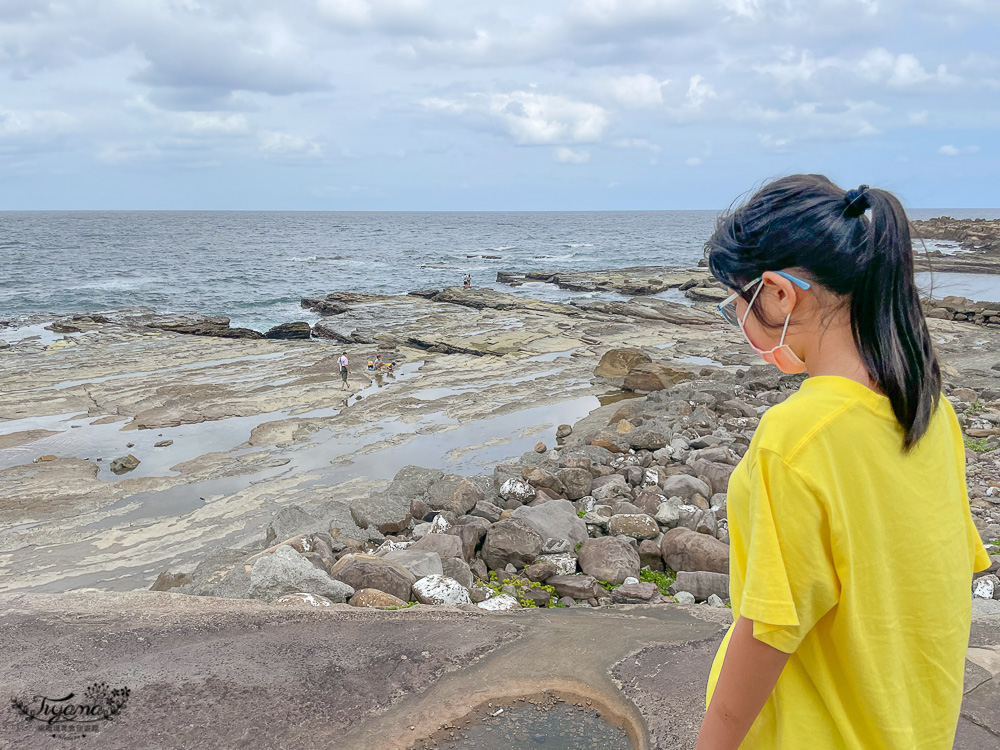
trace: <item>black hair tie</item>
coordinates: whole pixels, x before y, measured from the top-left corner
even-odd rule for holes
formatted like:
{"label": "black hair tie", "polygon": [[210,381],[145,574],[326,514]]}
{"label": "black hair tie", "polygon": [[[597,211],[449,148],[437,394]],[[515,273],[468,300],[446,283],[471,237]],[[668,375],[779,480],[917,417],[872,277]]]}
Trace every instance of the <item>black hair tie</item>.
{"label": "black hair tie", "polygon": [[869,186],[862,184],[856,189],[850,190],[845,193],[844,200],[845,202],[844,215],[849,218],[853,218],[861,216],[870,206],[868,195]]}

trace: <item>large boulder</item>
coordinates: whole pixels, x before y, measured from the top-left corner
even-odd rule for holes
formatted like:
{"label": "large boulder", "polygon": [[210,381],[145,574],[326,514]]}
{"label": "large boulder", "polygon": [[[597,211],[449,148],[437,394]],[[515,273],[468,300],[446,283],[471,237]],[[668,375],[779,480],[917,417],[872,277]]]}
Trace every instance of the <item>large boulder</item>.
{"label": "large boulder", "polygon": [[571,500],[577,500],[589,495],[591,491],[593,482],[593,476],[588,469],[580,468],[563,468],[556,472],[556,476],[563,485],[566,496]]}
{"label": "large boulder", "polygon": [[417,579],[415,575],[401,565],[385,558],[364,554],[349,554],[340,558],[330,570],[330,576],[349,585],[355,590],[376,589],[408,601],[412,585]]}
{"label": "large boulder", "polygon": [[651,358],[639,349],[633,348],[620,348],[607,351],[602,357],[594,372],[595,376],[608,378],[625,377],[632,369],[641,364],[652,363]]}
{"label": "large boulder", "polygon": [[691,373],[682,369],[659,363],[648,363],[638,365],[630,370],[626,376],[624,384],[624,389],[643,392],[650,392],[667,389],[684,380],[692,377]]}
{"label": "large boulder", "polygon": [[651,516],[644,514],[615,514],[609,519],[607,528],[610,535],[626,536],[641,540],[653,539],[659,535],[660,531],[658,524]]}
{"label": "large boulder", "polygon": [[457,581],[443,575],[432,575],[418,580],[413,586],[413,592],[419,603],[437,605],[449,605],[472,604],[468,590]]}
{"label": "large boulder", "polygon": [[393,607],[406,607],[409,597],[405,600],[391,595],[376,589],[365,589],[356,592],[354,596],[349,600],[348,604],[355,607],[376,608],[382,609]]}
{"label": "large boulder", "polygon": [[597,582],[594,576],[586,575],[557,575],[549,578],[546,584],[554,587],[557,595],[561,597],[568,596],[574,599],[588,599],[596,596],[598,592]]}
{"label": "large boulder", "polygon": [[596,501],[606,501],[618,498],[631,498],[631,491],[626,480],[622,475],[616,474],[612,474],[594,479],[591,495]]}
{"label": "large boulder", "polygon": [[271,602],[287,594],[300,593],[307,593],[324,596],[336,603],[343,603],[355,593],[354,588],[347,584],[333,578],[325,572],[319,569],[303,556],[287,545],[282,545],[272,553],[259,557],[253,566],[250,577],[249,597]]}
{"label": "large boulder", "polygon": [[443,562],[446,558],[464,558],[463,546],[461,538],[450,533],[430,533],[411,545],[408,549],[412,551],[429,551],[437,553]]}
{"label": "large boulder", "polygon": [[566,540],[572,548],[589,537],[585,522],[577,514],[576,508],[568,500],[554,499],[537,506],[522,506],[513,510],[512,517],[523,520],[542,536],[543,540],[551,539]]}
{"label": "large boulder", "polygon": [[284,506],[275,512],[265,531],[265,546],[271,546],[296,536],[325,530],[324,525],[320,519],[307,512],[297,505],[292,504]]}
{"label": "large boulder", "polygon": [[629,433],[627,437],[630,446],[637,450],[644,450],[655,451],[665,447],[668,443],[668,438],[664,433],[651,429],[640,428]]}
{"label": "large boulder", "polygon": [[687,591],[695,596],[696,601],[704,601],[714,594],[725,600],[729,598],[729,574],[704,571],[690,572],[686,571],[677,572],[676,580],[669,588],[671,595],[681,591]]}
{"label": "large boulder", "polygon": [[373,492],[369,497],[356,500],[351,504],[350,513],[356,525],[362,529],[375,528],[382,534],[396,534],[411,526],[410,500],[404,496],[397,495],[386,492]]}
{"label": "large boulder", "polygon": [[578,553],[578,563],[581,570],[586,574],[615,585],[623,583],[626,578],[631,577],[639,578],[640,562],[639,555],[634,543],[623,537],[608,536],[590,539],[584,542]]}
{"label": "large boulder", "polygon": [[729,574],[729,546],[715,538],[679,526],[664,533],[660,547],[663,558],[667,566],[676,571],[708,571]]}
{"label": "large boulder", "polygon": [[383,559],[396,564],[404,568],[414,575],[417,579],[432,575],[439,575],[443,574],[442,560],[436,552],[423,550],[413,550],[409,548],[388,552]]}
{"label": "large boulder", "polygon": [[133,454],[128,455],[114,459],[110,464],[110,469],[114,474],[119,475],[132,471],[139,466],[140,462]]}
{"label": "large boulder", "polygon": [[535,495],[535,488],[524,479],[511,477],[504,481],[499,490],[499,494],[502,499],[506,501],[515,501],[521,503],[526,503],[533,499]]}
{"label": "large boulder", "polygon": [[467,514],[480,502],[485,500],[485,494],[480,486],[468,478],[451,475],[443,478],[432,485],[427,493],[425,500],[430,508],[441,511],[448,510],[460,515]]}
{"label": "large boulder", "polygon": [[714,493],[725,493],[728,489],[729,480],[735,468],[735,467],[727,463],[722,463],[714,461],[710,461],[699,458],[693,462],[692,467],[698,475],[706,478],[711,483],[711,491]]}
{"label": "large boulder", "polygon": [[492,525],[485,535],[482,551],[482,558],[492,570],[502,570],[511,563],[515,568],[520,569],[534,562],[541,552],[544,539],[532,526],[522,519],[510,518]]}
{"label": "large boulder", "polygon": [[655,584],[650,582],[638,582],[625,584],[614,589],[611,593],[612,602],[626,604],[647,602],[660,594],[659,590]]}
{"label": "large boulder", "polygon": [[667,478],[664,483],[662,493],[667,497],[679,497],[685,500],[692,500],[695,494],[699,494],[706,499],[712,496],[711,488],[703,481],[693,476],[686,474],[676,474]]}
{"label": "large boulder", "polygon": [[454,557],[450,557],[442,560],[443,572],[444,575],[457,581],[468,590],[472,588],[474,581],[474,576],[468,563],[463,559]]}

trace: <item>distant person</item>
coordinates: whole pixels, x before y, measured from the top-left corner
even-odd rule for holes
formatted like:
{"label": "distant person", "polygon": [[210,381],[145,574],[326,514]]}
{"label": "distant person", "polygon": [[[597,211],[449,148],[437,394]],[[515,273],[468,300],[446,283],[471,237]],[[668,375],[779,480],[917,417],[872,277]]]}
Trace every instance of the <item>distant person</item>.
{"label": "distant person", "polygon": [[963,433],[951,403],[942,396],[941,370],[916,288],[910,230],[904,209],[893,194],[864,186],[846,191],[819,175],[792,175],[767,184],[744,205],[721,217],[705,248],[711,274],[734,293],[717,308],[727,322],[740,328],[754,352],[785,374],[809,373],[795,394],[766,412],[728,485],[729,585],[734,622],[722,642],[708,678],[707,707],[696,750],[745,748],[927,750],[952,750],[959,718],[971,621],[971,584],[974,573],[992,565],[972,520],[966,484]]}
{"label": "distant person", "polygon": [[349,363],[346,350],[344,351],[338,360],[339,367],[342,380],[342,385],[341,390],[348,390],[348,378],[350,371]]}
{"label": "distant person", "polygon": [[374,365],[375,370],[379,371],[383,369],[384,365],[382,358],[380,354],[376,354]]}
{"label": "distant person", "polygon": [[469,289],[467,288],[471,288],[471,283],[472,279],[471,274],[466,274],[463,278],[463,287]]}

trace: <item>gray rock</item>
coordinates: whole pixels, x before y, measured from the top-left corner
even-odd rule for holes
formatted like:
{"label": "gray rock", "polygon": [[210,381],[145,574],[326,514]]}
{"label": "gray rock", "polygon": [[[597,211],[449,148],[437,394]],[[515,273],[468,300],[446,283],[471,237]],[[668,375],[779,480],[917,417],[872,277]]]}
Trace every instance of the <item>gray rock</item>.
{"label": "gray rock", "polygon": [[445,576],[454,579],[467,589],[471,588],[473,584],[473,575],[470,566],[463,559],[452,557],[442,560],[443,574]]}
{"label": "gray rock", "polygon": [[553,499],[541,505],[535,506],[521,506],[513,511],[512,517],[522,520],[540,534],[543,540],[553,539],[568,542],[571,548],[588,538],[586,523],[578,517],[576,509],[567,499]]}
{"label": "gray rock", "polygon": [[714,607],[720,608],[724,607],[724,602],[719,596],[715,594],[711,594],[706,600],[708,605]]}
{"label": "gray rock", "polygon": [[247,598],[250,584],[250,575],[246,572],[244,561],[254,553],[251,549],[221,548],[212,550],[202,559],[191,573],[191,582],[178,587],[178,591],[189,595],[208,596],[223,598]]}
{"label": "gray rock", "polygon": [[567,596],[563,596],[558,599],[558,604],[564,607],[568,607],[576,605],[576,601],[573,597]]}
{"label": "gray rock", "polygon": [[593,483],[593,476],[589,470],[580,468],[564,468],[556,472],[556,476],[563,486],[567,497],[571,500],[576,500],[590,495],[591,490]]}
{"label": "gray rock", "polygon": [[667,566],[676,571],[709,571],[719,573],[729,573],[729,546],[715,538],[683,528],[675,528],[664,533],[661,543],[661,553]]}
{"label": "gray rock", "polygon": [[264,334],[266,338],[271,339],[294,340],[308,340],[311,336],[311,329],[308,322],[293,322],[283,323],[273,327]]}
{"label": "gray rock", "polygon": [[729,596],[729,576],[726,574],[703,571],[692,572],[682,571],[677,573],[677,578],[668,590],[673,594],[682,591],[687,591],[693,594],[697,601],[703,601],[713,594],[727,600]]}
{"label": "gray rock", "polygon": [[972,600],[972,616],[995,615],[1000,615],[1000,601],[994,600],[976,599]]}
{"label": "gray rock", "polygon": [[375,589],[408,602],[412,585],[418,578],[403,566],[384,557],[362,554],[349,554],[340,558],[329,571],[331,577],[348,585],[357,591],[368,589]]}
{"label": "gray rock", "polygon": [[670,497],[659,505],[654,515],[654,519],[661,525],[667,528],[673,528],[678,524],[680,517],[680,508],[683,504],[680,498],[674,497]]}
{"label": "gray rock", "polygon": [[528,566],[524,570],[524,574],[530,581],[537,582],[543,582],[560,572],[555,564],[550,561],[542,559]]}
{"label": "gray rock", "polygon": [[297,505],[292,504],[281,507],[274,513],[271,520],[266,527],[264,545],[268,547],[299,535],[325,531],[323,522]]}
{"label": "gray rock", "polygon": [[667,444],[667,436],[662,433],[655,430],[647,429],[638,429],[626,435],[629,445],[636,450],[645,450],[654,451],[664,448]]}
{"label": "gray rock", "polygon": [[391,552],[385,555],[383,559],[398,564],[414,575],[417,579],[431,575],[443,575],[442,560],[436,552],[415,550],[409,548]]}
{"label": "gray rock", "polygon": [[541,553],[543,537],[523,519],[510,518],[496,523],[487,531],[482,550],[482,558],[491,569],[502,570],[511,565],[517,570],[533,562]]}
{"label": "gray rock", "polygon": [[425,498],[428,505],[434,510],[449,510],[459,515],[467,514],[475,507],[477,503],[485,500],[485,494],[480,486],[471,480],[464,477],[451,475],[445,477],[432,485]]}
{"label": "gray rock", "polygon": [[491,523],[495,523],[501,519],[502,509],[488,501],[484,500],[477,503],[476,505],[468,514],[482,518]]}
{"label": "gray rock", "polygon": [[556,436],[557,439],[563,439],[570,436],[572,434],[573,430],[572,426],[567,424],[562,424],[557,427]]}
{"label": "gray rock", "polygon": [[640,564],[641,568],[648,568],[655,572],[664,571],[664,566],[658,542],[650,539],[640,541],[638,546],[638,550],[640,558]]}
{"label": "gray rock", "polygon": [[663,494],[669,498],[675,496],[679,497],[686,501],[692,500],[695,494],[699,494],[706,498],[710,497],[712,493],[710,487],[703,481],[687,474],[676,474],[666,479],[663,486]]}
{"label": "gray rock", "polygon": [[110,469],[114,474],[119,475],[132,471],[139,466],[140,462],[133,454],[128,455],[114,459],[110,464]]}
{"label": "gray rock", "polygon": [[640,570],[640,562],[638,553],[634,543],[623,537],[609,536],[585,540],[578,553],[578,564],[584,573],[613,584],[621,584],[629,575],[638,578]]}
{"label": "gray rock", "polygon": [[354,593],[353,587],[332,578],[326,573],[320,570],[289,546],[283,545],[270,554],[264,555],[254,563],[250,576],[249,597],[271,602],[287,594],[300,593],[308,593],[326,597],[335,603],[345,603]]}
{"label": "gray rock", "polygon": [[411,501],[407,497],[387,492],[373,492],[369,497],[356,500],[351,504],[350,510],[351,516],[357,526],[363,529],[374,528],[383,534],[393,534],[398,533],[409,527],[412,522],[411,509]]}
{"label": "gray rock", "polygon": [[[409,547],[409,551],[428,551],[437,553],[443,562],[446,558],[463,558],[463,545],[460,537],[448,533],[430,533]],[[475,529],[468,529],[475,534]]]}
{"label": "gray rock", "polygon": [[[446,531],[446,534],[458,538],[461,544],[461,557],[467,562],[473,559],[478,544],[488,530],[489,524],[482,519],[467,516],[466,518],[471,518],[476,521],[481,521],[486,527],[481,527],[474,523],[466,523],[456,524]],[[442,555],[443,560],[446,555]]]}
{"label": "gray rock", "polygon": [[555,588],[558,597],[570,597],[574,599],[588,599],[595,596],[595,590],[597,586],[596,579],[589,575],[559,575],[548,578],[547,584]]}
{"label": "gray rock", "polygon": [[467,589],[456,580],[443,575],[431,575],[418,580],[413,586],[413,592],[417,600],[423,604],[448,605],[473,604]]}
{"label": "gray rock", "polygon": [[622,497],[632,497],[625,478],[617,474],[613,474],[605,477],[599,477],[593,480],[593,484],[590,495],[599,502],[603,502]]}
{"label": "gray rock", "polygon": [[608,530],[610,534],[629,537],[640,540],[651,539],[656,537],[661,533],[658,524],[650,515],[640,514],[615,514],[608,520]]}
{"label": "gray rock", "polygon": [[575,544],[565,539],[546,538],[543,542],[542,550],[542,554],[560,554],[569,553],[573,551]]}
{"label": "gray rock", "polygon": [[696,600],[694,595],[692,593],[685,591],[679,591],[673,595],[677,603],[682,604],[695,604]]}
{"label": "gray rock", "polygon": [[501,486],[499,492],[502,499],[508,501],[512,500],[522,504],[528,502],[534,498],[535,494],[535,489],[532,485],[520,478],[509,478]]}
{"label": "gray rock", "polygon": [[626,583],[618,587],[611,592],[612,601],[616,603],[640,603],[647,602],[659,595],[659,591],[656,585],[650,582],[638,582],[634,583]]}

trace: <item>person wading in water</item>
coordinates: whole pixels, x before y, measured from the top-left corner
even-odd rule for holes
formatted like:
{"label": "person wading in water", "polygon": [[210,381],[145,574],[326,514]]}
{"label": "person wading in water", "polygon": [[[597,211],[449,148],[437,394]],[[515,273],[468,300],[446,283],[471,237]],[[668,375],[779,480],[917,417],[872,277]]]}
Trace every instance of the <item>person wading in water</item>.
{"label": "person wading in water", "polygon": [[965,657],[970,633],[972,575],[991,564],[971,518],[966,484],[963,434],[951,404],[941,395],[941,372],[916,289],[909,224],[900,202],[888,192],[863,186],[846,192],[821,175],[793,175],[768,184],[743,205],[721,218],[706,248],[710,271],[734,293],[718,308],[728,323],[740,327],[754,351],[785,373],[809,373],[796,394],[766,412],[728,486],[727,505],[730,539],[730,591],[734,621],[718,652],[708,680],[706,711],[697,750],[766,749],[951,750],[962,700]]}

